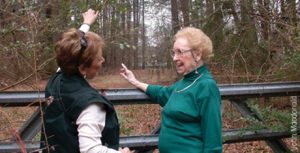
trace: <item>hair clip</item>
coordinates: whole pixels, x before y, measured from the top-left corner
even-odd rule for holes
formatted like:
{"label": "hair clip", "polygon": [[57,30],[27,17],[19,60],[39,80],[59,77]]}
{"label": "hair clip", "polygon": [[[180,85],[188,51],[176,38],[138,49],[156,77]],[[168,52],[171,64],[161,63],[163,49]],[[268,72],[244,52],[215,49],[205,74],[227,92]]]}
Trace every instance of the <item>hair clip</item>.
{"label": "hair clip", "polygon": [[88,44],[86,39],[85,38],[85,33],[83,31],[79,30],[78,31],[80,35],[80,43],[81,47],[79,52],[78,57],[77,65],[79,65],[79,60],[82,55],[84,50],[86,49]]}
{"label": "hair clip", "polygon": [[85,38],[85,33],[83,31],[79,30],[78,31],[80,35],[80,46],[81,44],[80,55],[81,55],[86,48],[88,44],[86,39]]}

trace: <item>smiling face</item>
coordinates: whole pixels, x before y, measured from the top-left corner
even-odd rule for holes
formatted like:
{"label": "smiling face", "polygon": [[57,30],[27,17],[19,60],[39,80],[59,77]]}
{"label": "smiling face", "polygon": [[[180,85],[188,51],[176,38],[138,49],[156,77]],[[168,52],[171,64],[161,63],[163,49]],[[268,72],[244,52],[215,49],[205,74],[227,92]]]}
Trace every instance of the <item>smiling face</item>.
{"label": "smiling face", "polygon": [[198,65],[198,61],[201,59],[201,55],[199,55],[193,54],[193,50],[190,45],[187,39],[183,37],[178,37],[175,41],[173,45],[172,54],[174,55],[173,57],[173,61],[176,67],[177,74],[184,75],[190,72],[195,69]]}

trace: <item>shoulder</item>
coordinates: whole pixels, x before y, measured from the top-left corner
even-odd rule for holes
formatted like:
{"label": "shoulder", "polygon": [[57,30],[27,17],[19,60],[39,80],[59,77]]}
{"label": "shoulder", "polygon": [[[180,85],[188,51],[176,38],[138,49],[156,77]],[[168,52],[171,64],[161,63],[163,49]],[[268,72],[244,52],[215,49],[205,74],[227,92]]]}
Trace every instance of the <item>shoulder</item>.
{"label": "shoulder", "polygon": [[105,121],[106,112],[105,109],[102,108],[105,107],[101,104],[91,104],[85,108],[79,115],[76,121],[76,123],[77,125],[81,123],[87,122],[89,123]]}
{"label": "shoulder", "polygon": [[99,114],[104,113],[106,112],[105,107],[102,103],[93,103],[89,105],[82,111],[84,112],[88,112],[92,114]]}
{"label": "shoulder", "polygon": [[217,84],[215,80],[209,75],[210,76],[204,75],[200,80],[199,78],[198,84],[197,82],[198,86],[206,88],[216,88],[217,86]]}
{"label": "shoulder", "polygon": [[197,90],[198,88],[197,92],[202,93],[201,95],[206,96],[210,96],[212,94],[219,94],[219,89],[215,80],[211,77],[204,76],[204,77],[197,82]]}

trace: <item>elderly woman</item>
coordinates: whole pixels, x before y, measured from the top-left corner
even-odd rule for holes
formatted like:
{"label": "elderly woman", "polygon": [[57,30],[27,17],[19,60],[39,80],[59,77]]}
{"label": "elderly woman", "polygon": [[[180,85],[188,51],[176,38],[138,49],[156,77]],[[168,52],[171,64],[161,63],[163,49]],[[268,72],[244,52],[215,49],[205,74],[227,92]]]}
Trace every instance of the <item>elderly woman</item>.
{"label": "elderly woman", "polygon": [[122,63],[121,75],[133,85],[141,89],[163,108],[161,114],[161,128],[159,136],[158,148],[161,153],[222,153],[221,128],[221,122],[220,103],[221,105],[220,93],[215,81],[204,64],[212,55],[212,43],[209,37],[199,29],[191,27],[186,27],[176,33],[174,40],[173,48],[170,52],[178,74],[183,75],[183,78],[169,86],[151,85],[141,82],[135,78],[134,74]]}
{"label": "elderly woman", "polygon": [[104,97],[95,89],[90,86],[86,79],[90,79],[94,78],[105,60],[102,55],[102,50],[104,43],[103,39],[97,34],[92,32],[88,32],[89,26],[95,19],[97,15],[93,10],[89,10],[84,16],[85,19],[90,18],[87,23],[85,22],[80,28],[80,30],[75,29],[71,29],[62,34],[61,38],[55,44],[55,49],[56,60],[60,70],[53,75],[48,82],[45,91],[45,96],[48,100],[49,105],[44,110],[45,114],[43,115],[44,127],[42,134],[42,139],[44,143],[42,146],[43,152],[68,153],[75,153],[79,152],[90,153],[111,153],[130,152],[128,148],[119,149],[119,125],[116,113],[112,103]]}

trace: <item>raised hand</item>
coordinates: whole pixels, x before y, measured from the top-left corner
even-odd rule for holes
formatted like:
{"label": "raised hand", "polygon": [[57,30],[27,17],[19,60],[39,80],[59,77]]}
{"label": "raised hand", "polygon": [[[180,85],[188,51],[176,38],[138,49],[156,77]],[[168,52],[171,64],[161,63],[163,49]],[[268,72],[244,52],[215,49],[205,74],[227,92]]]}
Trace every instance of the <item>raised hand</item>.
{"label": "raised hand", "polygon": [[120,73],[126,80],[132,84],[133,84],[137,81],[135,77],[135,76],[132,71],[127,68],[125,64],[122,63],[121,66],[123,67],[119,70],[122,71]]}
{"label": "raised hand", "polygon": [[99,13],[99,11],[96,11],[92,9],[89,9],[89,10],[83,13],[82,12],[83,19],[83,23],[90,25],[94,23]]}
{"label": "raised hand", "polygon": [[121,66],[123,67],[119,70],[121,71],[120,74],[122,76],[130,83],[140,89],[144,91],[146,91],[146,90],[148,86],[148,84],[141,82],[135,78],[135,76],[131,70],[129,70],[122,62]]}

